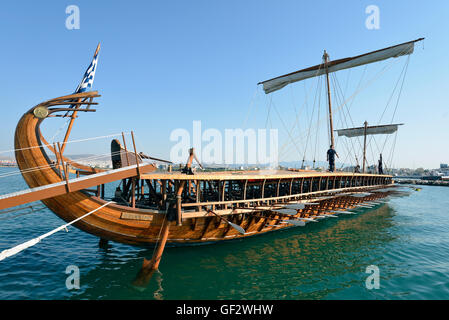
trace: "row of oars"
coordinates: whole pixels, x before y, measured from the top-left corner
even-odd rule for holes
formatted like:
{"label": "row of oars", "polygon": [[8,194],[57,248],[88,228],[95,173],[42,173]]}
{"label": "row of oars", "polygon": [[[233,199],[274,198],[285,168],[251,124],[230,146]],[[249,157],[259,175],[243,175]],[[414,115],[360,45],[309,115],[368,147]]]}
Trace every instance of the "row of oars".
{"label": "row of oars", "polygon": [[[410,194],[408,193],[399,191],[395,188],[385,188],[387,189],[377,190],[374,192],[385,193],[390,193],[385,197],[372,200],[367,200],[362,203],[355,204],[353,208],[342,210],[329,210],[324,214],[319,214],[312,217],[295,217],[298,213],[299,210],[303,210],[308,206],[319,205],[319,203],[314,203],[310,202],[278,204],[272,206],[267,210],[272,211],[281,216],[277,218],[262,215],[260,213],[268,209],[264,208],[254,207],[254,210],[251,214],[258,218],[262,218],[284,224],[289,224],[295,226],[304,226],[308,222],[318,222],[319,219],[332,218],[338,218],[338,214],[344,214],[353,215],[358,213],[358,208],[369,209],[385,203],[388,201],[388,197],[400,197]],[[211,210],[207,211],[215,215],[240,233],[245,235],[245,230],[240,226],[234,223],[233,223]],[[373,194],[369,192],[361,192],[357,193],[349,193],[344,195],[349,195],[355,198],[365,198]],[[268,225],[273,227],[282,226],[278,224]]]}
{"label": "row of oars", "polygon": [[[278,218],[268,217],[264,215],[256,215],[259,213],[263,211],[263,210],[255,208],[255,217],[262,218],[273,221],[279,221],[276,223],[289,224],[295,226],[305,226],[307,222],[318,222],[318,220],[328,218],[338,218],[337,215],[342,214],[354,215],[358,213],[357,209],[361,208],[370,209],[387,202],[388,200],[386,196],[385,198],[374,200],[369,200],[363,203],[355,204],[354,207],[348,210],[328,210],[326,214],[319,214],[312,217],[294,217],[298,212],[298,210],[302,210],[306,208],[306,206],[313,205],[317,205],[320,203],[295,203],[285,204],[278,208],[274,207],[270,210],[282,216]],[[242,234],[245,234],[245,230],[241,227],[225,219],[214,212],[210,211],[228,224]],[[358,193],[351,196],[358,198],[363,198],[370,195],[369,193]],[[276,228],[276,226],[282,226],[278,224],[268,225]]]}
{"label": "row of oars", "polygon": [[[303,203],[287,204],[283,205],[280,209],[273,209],[273,211],[283,216],[280,218],[272,218],[261,216],[258,217],[265,218],[275,220],[279,220],[283,223],[291,224],[297,226],[304,226],[308,222],[318,222],[318,219],[333,218],[338,218],[337,214],[357,214],[358,212],[353,210],[361,208],[369,209],[375,207],[384,203],[388,201],[386,197],[382,199],[373,200],[369,200],[365,202],[354,205],[354,208],[347,210],[328,210],[326,214],[319,214],[312,217],[296,217],[286,220],[284,219],[286,215],[289,216],[296,215],[298,211],[304,209],[308,205],[315,205],[319,203]],[[351,195],[357,198],[363,198],[372,194],[368,193],[359,193]],[[273,226],[279,226],[277,225],[270,225]]]}

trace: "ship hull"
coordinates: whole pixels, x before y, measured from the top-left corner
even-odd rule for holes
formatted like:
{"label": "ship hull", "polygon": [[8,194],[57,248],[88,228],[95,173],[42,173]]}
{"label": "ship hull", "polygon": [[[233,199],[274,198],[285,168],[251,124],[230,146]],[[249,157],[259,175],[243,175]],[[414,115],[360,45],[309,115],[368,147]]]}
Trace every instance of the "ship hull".
{"label": "ship hull", "polygon": [[[216,210],[225,220],[201,210],[202,206],[184,208],[182,217],[175,221],[171,221],[167,241],[167,245],[189,245],[206,244],[243,238],[293,227],[284,221],[290,218],[269,209],[258,210],[258,214],[252,213],[248,205],[272,203],[305,202],[331,195],[328,200],[320,201],[319,206],[306,212],[300,209],[294,217],[312,217],[326,210],[340,208],[350,208],[359,200],[337,194],[350,191],[359,192],[384,188],[392,183],[390,176],[372,177],[364,179],[360,175],[360,181],[371,181],[364,185],[354,187],[306,192],[302,189],[300,194],[292,195],[292,188],[290,184],[290,195],[261,201],[236,199],[234,207],[224,200],[220,210]],[[131,245],[151,246],[158,242],[161,229],[167,217],[166,211],[137,208],[116,204],[109,204],[75,223],[74,226],[99,238]],[[24,179],[30,188],[38,187],[64,181],[60,168],[49,159],[44,147],[45,143],[39,128],[43,120],[35,116],[34,111],[39,106],[50,107],[56,101],[67,101],[68,97],[61,97],[42,103],[31,109],[22,116],[16,127],[15,138],[16,159]],[[83,191],[68,192],[65,194],[42,200],[49,209],[66,222],[70,222],[106,204],[106,200]],[[225,221],[233,222],[245,230],[245,234],[240,233]],[[377,199],[387,193],[374,193],[362,200]],[[345,177],[353,174],[335,174],[335,177]],[[89,98],[89,92],[83,96],[78,93],[77,97]],[[264,180],[259,175],[252,183]],[[213,204],[213,208],[218,208],[221,204]],[[326,173],[328,181],[332,174]]]}

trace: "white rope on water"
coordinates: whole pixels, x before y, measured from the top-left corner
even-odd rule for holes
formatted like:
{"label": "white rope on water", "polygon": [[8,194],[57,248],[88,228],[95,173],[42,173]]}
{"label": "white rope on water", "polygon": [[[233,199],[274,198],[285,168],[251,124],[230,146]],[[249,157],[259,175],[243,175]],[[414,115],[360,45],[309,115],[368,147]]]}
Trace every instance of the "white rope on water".
{"label": "white rope on water", "polygon": [[0,262],[6,258],[14,255],[26,249],[35,245],[45,238],[46,238],[61,230],[65,229],[69,226],[78,221],[88,216],[106,206],[114,202],[115,201],[110,201],[105,204],[101,206],[96,209],[91,211],[80,217],[49,232],[42,235],[38,237],[16,246],[10,249],[3,250],[0,254]]}

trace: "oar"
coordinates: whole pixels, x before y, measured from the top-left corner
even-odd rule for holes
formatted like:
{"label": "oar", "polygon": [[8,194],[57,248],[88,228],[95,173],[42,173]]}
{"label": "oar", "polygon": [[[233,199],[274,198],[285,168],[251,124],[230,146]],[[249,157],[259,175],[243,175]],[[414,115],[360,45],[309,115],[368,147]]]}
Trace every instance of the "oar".
{"label": "oar", "polygon": [[385,203],[389,201],[380,201],[377,200],[370,202],[373,203],[377,205],[385,204]]}
{"label": "oar", "polygon": [[280,222],[290,224],[296,226],[305,226],[305,222],[300,220],[293,219],[289,220],[283,220]]}
{"label": "oar", "polygon": [[287,220],[282,220],[283,222],[294,221],[303,221],[316,222],[314,223],[319,222],[315,220],[317,219],[308,218],[304,217],[296,217],[295,219]]}
{"label": "oar", "polygon": [[[305,226],[305,222],[303,221],[317,222],[319,222],[314,219],[302,217],[294,218],[296,219],[283,220],[280,218],[274,218],[262,216],[255,215],[255,217],[259,218],[263,218],[271,220],[276,220],[282,223],[288,223],[293,224],[299,226]],[[271,225],[274,226],[278,226],[276,225]],[[304,224],[300,223],[303,222]],[[284,215],[285,217],[285,214]]]}
{"label": "oar", "polygon": [[318,217],[326,218],[329,217],[334,218],[338,218],[338,216],[333,215],[329,214],[326,214],[317,216]]}
{"label": "oar", "polygon": [[330,212],[338,214],[356,214],[356,213],[348,211],[340,211],[332,210],[334,211],[330,211]]}
{"label": "oar", "polygon": [[[305,222],[303,221],[315,222],[315,223],[319,221],[314,220],[316,219],[306,218],[298,217],[298,218],[286,220],[281,220],[281,222],[285,223],[289,223],[291,224],[303,226],[305,225]],[[302,224],[303,222],[304,224]]]}
{"label": "oar", "polygon": [[371,195],[371,193],[356,193],[351,195],[352,197],[361,198]]}
{"label": "oar", "polygon": [[289,215],[295,215],[297,214],[297,210],[291,209],[273,209],[272,211],[282,214]]}
{"label": "oar", "polygon": [[207,211],[215,215],[228,224],[233,228],[237,230],[239,233],[244,234],[245,234],[245,230],[241,227],[231,222],[217,214],[211,210],[209,210]]}
{"label": "oar", "polygon": [[357,206],[359,207],[366,208],[372,208],[373,206],[362,204],[358,204]]}
{"label": "oar", "polygon": [[303,203],[299,203],[295,204],[293,203],[291,204],[287,204],[283,206],[283,208],[290,209],[301,210],[305,208],[305,204]]}
{"label": "oar", "polygon": [[319,222],[314,219],[302,217],[300,217],[297,219],[313,222]]}

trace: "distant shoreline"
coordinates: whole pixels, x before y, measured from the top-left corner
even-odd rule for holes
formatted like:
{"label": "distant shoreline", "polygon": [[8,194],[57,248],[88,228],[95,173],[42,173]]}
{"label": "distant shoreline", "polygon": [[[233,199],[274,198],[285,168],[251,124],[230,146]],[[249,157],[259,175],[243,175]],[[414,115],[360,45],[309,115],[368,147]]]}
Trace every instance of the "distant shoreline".
{"label": "distant shoreline", "polygon": [[449,188],[449,181],[435,180],[421,180],[409,179],[405,180],[396,180],[394,181],[398,184],[407,184],[418,185],[437,186],[448,186]]}

